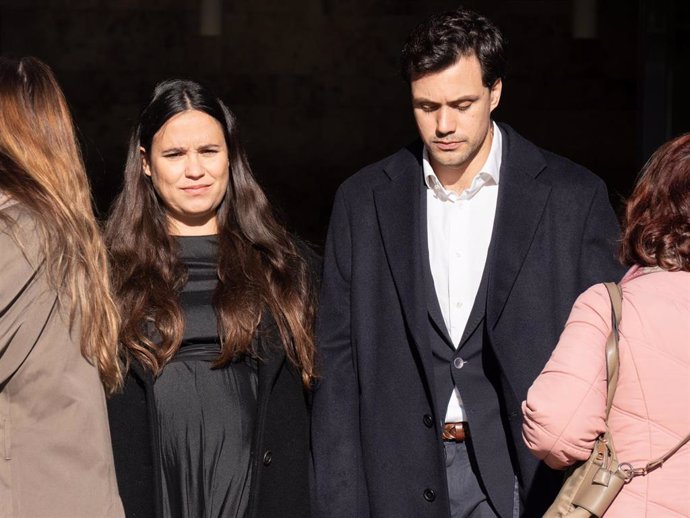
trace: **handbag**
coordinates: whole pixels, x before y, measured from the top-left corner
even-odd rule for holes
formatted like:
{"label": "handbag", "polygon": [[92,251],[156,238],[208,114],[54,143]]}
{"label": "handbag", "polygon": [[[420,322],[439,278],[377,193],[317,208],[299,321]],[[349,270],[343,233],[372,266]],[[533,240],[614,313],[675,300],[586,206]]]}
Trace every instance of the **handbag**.
{"label": "handbag", "polygon": [[601,518],[626,483],[636,476],[642,476],[659,467],[690,440],[690,434],[671,450],[661,457],[648,463],[642,468],[635,468],[627,462],[619,463],[611,433],[608,427],[608,418],[617,386],[619,363],[618,351],[619,327],[621,315],[622,296],[620,286],[615,283],[605,283],[611,302],[612,331],[607,340],[606,348],[607,381],[606,430],[596,438],[592,452],[587,460],[571,468],[566,472],[565,481],[554,502],[544,514],[544,518]]}

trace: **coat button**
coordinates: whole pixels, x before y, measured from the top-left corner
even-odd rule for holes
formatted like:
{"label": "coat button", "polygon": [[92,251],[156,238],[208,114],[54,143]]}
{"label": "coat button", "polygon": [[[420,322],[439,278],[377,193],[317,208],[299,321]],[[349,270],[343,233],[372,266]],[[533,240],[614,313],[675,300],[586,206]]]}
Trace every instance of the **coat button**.
{"label": "coat button", "polygon": [[425,488],[423,495],[425,500],[429,502],[433,502],[436,498],[436,494],[434,490],[429,488],[427,488],[426,490]]}
{"label": "coat button", "polygon": [[424,424],[427,428],[431,428],[433,425],[433,419],[431,415],[427,414],[426,413],[423,417],[423,420]]}
{"label": "coat button", "polygon": [[263,460],[263,464],[266,466],[270,465],[272,461],[272,452],[269,450],[268,450],[264,453]]}
{"label": "coat button", "polygon": [[456,369],[462,369],[466,362],[462,358],[458,357],[457,357],[453,360],[453,364]]}

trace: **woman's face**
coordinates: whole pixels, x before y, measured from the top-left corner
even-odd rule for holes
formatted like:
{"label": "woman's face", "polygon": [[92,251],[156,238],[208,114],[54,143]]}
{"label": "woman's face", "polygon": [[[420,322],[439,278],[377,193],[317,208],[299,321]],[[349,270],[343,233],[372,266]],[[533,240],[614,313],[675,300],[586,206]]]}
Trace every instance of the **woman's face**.
{"label": "woman's face", "polygon": [[208,114],[197,110],[188,110],[172,116],[154,135],[150,151],[141,149],[144,173],[151,178],[154,188],[166,207],[170,233],[176,235],[210,235],[218,232],[216,212],[225,195],[229,179],[229,162],[227,145],[220,123]]}

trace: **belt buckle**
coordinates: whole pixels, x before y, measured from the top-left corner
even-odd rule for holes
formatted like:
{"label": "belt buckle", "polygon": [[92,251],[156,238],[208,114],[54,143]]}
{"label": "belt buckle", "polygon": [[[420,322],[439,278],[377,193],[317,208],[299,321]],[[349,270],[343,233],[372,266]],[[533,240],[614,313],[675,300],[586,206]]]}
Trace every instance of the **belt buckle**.
{"label": "belt buckle", "polygon": [[464,442],[468,436],[467,423],[463,422],[459,422],[455,423],[445,423],[443,426],[442,439],[446,441],[460,442]]}

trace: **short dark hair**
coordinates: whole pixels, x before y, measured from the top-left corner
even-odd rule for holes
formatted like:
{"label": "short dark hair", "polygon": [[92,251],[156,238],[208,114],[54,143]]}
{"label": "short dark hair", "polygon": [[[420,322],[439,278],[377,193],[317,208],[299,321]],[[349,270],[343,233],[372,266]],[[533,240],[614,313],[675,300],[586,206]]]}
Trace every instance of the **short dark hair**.
{"label": "short dark hair", "polygon": [[504,39],[499,29],[487,18],[473,11],[461,7],[454,10],[433,15],[416,27],[410,34],[402,50],[401,71],[403,78],[409,83],[415,78],[426,74],[440,71],[452,65],[462,56],[475,55],[480,63],[482,71],[482,81],[485,86],[490,87],[499,79],[504,77],[506,62],[504,51]]}
{"label": "short dark hair", "polygon": [[652,156],[642,170],[633,193],[627,203],[619,256],[622,262],[627,265],[658,266],[671,271],[690,271],[690,133],[686,133],[662,145]]}

